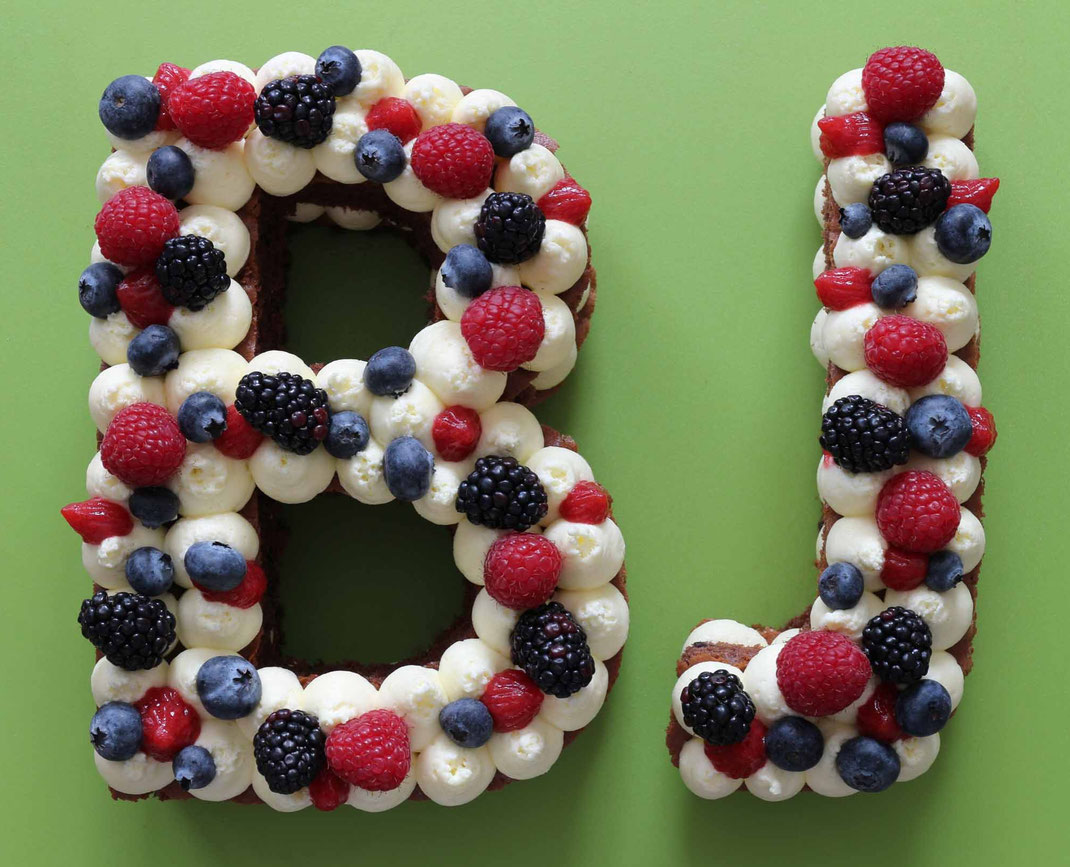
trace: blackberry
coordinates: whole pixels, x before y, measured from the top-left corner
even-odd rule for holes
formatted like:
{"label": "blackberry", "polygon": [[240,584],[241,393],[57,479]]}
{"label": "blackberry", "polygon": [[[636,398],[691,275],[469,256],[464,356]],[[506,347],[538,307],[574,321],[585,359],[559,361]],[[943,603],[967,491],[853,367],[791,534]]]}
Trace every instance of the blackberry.
{"label": "blackberry", "polygon": [[742,742],[749,732],[756,710],[749,696],[743,689],[740,678],[723,669],[713,671],[704,671],[688,684],[680,694],[685,724],[708,743],[718,746],[726,746]]}
{"label": "blackberry", "polygon": [[329,85],[313,75],[296,75],[268,82],[254,103],[255,122],[264,135],[304,148],[311,148],[325,140],[330,132],[335,108],[335,98]]}
{"label": "blackberry", "polygon": [[822,416],[822,431],[819,441],[822,448],[831,454],[835,463],[848,472],[879,472],[908,461],[910,446],[910,437],[904,420],[900,415],[873,401],[858,395],[851,395],[837,400]]}
{"label": "blackberry", "polygon": [[498,192],[490,195],[484,202],[474,228],[479,248],[491,262],[515,264],[529,259],[539,251],[545,228],[545,215],[529,195],[512,192]]}
{"label": "blackberry", "polygon": [[82,602],[78,618],[82,633],[112,664],[129,671],[146,670],[159,666],[175,639],[175,618],[162,601],[138,593],[120,592],[109,595],[101,590]]}
{"label": "blackberry", "polygon": [[317,717],[298,710],[280,709],[270,714],[256,732],[253,742],[257,770],[264,776],[271,791],[281,794],[291,794],[309,785],[325,766],[325,736],[319,725]]}
{"label": "blackberry", "polygon": [[283,372],[272,374],[255,371],[243,376],[236,390],[235,408],[257,431],[269,437],[284,450],[300,455],[310,454],[329,433],[330,416],[326,392],[316,387],[313,382],[293,373]]}
{"label": "blackberry", "polygon": [[900,684],[910,684],[922,679],[928,670],[931,653],[932,639],[930,629],[921,616],[913,610],[893,605],[871,619],[863,630],[862,647],[869,660],[873,672],[883,681]]}
{"label": "blackberry", "polygon": [[595,668],[585,632],[567,609],[558,602],[548,602],[521,614],[511,636],[512,661],[526,672],[544,693],[565,699],[589,684],[593,677]]}
{"label": "blackberry", "polygon": [[497,529],[524,531],[535,524],[547,513],[548,507],[546,493],[536,473],[513,458],[491,455],[478,459],[474,469],[459,486],[455,506],[457,511],[465,514],[471,523]]}
{"label": "blackberry", "polygon": [[881,177],[873,184],[869,197],[869,205],[874,221],[881,230],[894,234],[914,234],[934,223],[946,208],[951,189],[950,183],[940,170],[916,166],[897,169]]}
{"label": "blackberry", "polygon": [[185,235],[167,240],[155,264],[156,275],[163,295],[170,304],[198,312],[225,290],[229,284],[224,253],[207,238],[195,235]]}

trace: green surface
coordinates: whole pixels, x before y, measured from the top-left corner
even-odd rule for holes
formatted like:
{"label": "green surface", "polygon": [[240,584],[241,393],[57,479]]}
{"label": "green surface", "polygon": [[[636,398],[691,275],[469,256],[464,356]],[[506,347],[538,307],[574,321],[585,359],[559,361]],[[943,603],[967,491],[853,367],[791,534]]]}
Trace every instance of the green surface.
{"label": "green surface", "polygon": [[[1067,483],[1066,92],[1065,38],[1070,32],[1065,3],[700,3],[539,2],[515,11],[503,3],[307,4],[218,2],[173,4],[44,2],[5,4],[2,31],[0,231],[3,247],[4,456],[2,765],[0,862],[7,864],[248,864],[300,858],[304,863],[525,864],[791,863],[922,864],[1064,862],[1067,748],[1065,612]],[[539,415],[573,434],[612,493],[627,541],[634,626],[621,680],[602,714],[548,775],[451,811],[424,802],[383,814],[293,814],[215,804],[112,803],[95,772],[86,738],[91,658],[73,620],[88,583],[57,507],[80,497],[93,434],[84,399],[96,365],[73,287],[92,243],[93,177],[108,148],[94,108],[105,83],[122,73],[227,56],[255,65],[284,49],[317,50],[336,41],[383,49],[409,74],[431,71],[512,94],[563,145],[561,157],[596,197],[591,234],[600,279],[598,316],[576,372]],[[816,424],[822,379],[805,341],[816,304],[808,277],[818,234],[810,209],[816,171],[806,135],[828,83],[879,46],[919,41],[969,77],[979,94],[978,152],[983,171],[1004,179],[994,212],[995,247],[978,274],[986,338],[981,378],[1002,434],[988,477],[988,539],[975,670],[934,770],[877,798],[700,801],[686,792],[661,743],[675,658],[692,623],[706,615],[778,623],[811,598]],[[332,502],[297,517],[300,540],[310,545],[323,521],[346,522],[341,535],[359,538],[323,555],[333,574],[307,569],[297,578],[314,593],[335,587],[343,604],[320,625],[336,633],[308,652],[343,653],[346,631],[388,613],[361,603],[403,604],[395,589],[363,597],[350,585],[379,578],[398,554],[405,570],[450,553],[404,518],[423,554],[356,509]],[[360,262],[346,253],[331,270],[299,261],[300,273],[335,277],[351,294],[353,352],[416,332],[420,311],[402,300],[372,324],[362,312],[392,302],[351,279]],[[334,328],[300,337],[312,349],[340,346]],[[306,255],[335,240],[309,240]]]}

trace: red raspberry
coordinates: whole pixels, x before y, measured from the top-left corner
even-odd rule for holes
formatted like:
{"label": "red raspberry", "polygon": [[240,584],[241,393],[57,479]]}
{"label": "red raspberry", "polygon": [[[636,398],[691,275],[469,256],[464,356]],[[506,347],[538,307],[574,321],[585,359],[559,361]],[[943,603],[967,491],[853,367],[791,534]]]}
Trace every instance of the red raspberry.
{"label": "red raspberry", "polygon": [[174,130],[176,126],[168,111],[168,97],[173,90],[187,80],[191,74],[190,70],[171,63],[162,63],[158,68],[153,78],[153,82],[156,86],[160,94],[160,109],[155,130]]}
{"label": "red raspberry", "polygon": [[859,733],[889,743],[902,738],[906,735],[900,728],[895,717],[895,706],[899,691],[893,683],[880,683],[871,698],[858,709],[856,723]]}
{"label": "red raspberry", "polygon": [[894,547],[886,549],[881,575],[881,579],[884,585],[892,590],[909,591],[919,586],[924,580],[927,573],[929,557],[925,554],[906,551]]}
{"label": "red raspberry", "polygon": [[544,337],[545,329],[541,303],[533,291],[517,286],[506,286],[493,289],[482,294],[467,307],[461,319],[461,331],[476,361],[484,368],[497,371],[511,371],[534,358]]}
{"label": "red raspberry", "polygon": [[248,609],[260,601],[267,589],[267,579],[263,569],[256,561],[246,560],[246,574],[238,586],[228,591],[212,591],[198,586],[206,600],[223,603],[241,609]]}
{"label": "red raspberry", "polygon": [[544,697],[542,692],[535,683],[525,672],[515,669],[510,669],[495,674],[488,683],[480,699],[490,712],[494,723],[494,730],[498,732],[509,732],[521,729],[530,724],[538,714]]}
{"label": "red raspberry", "polygon": [[479,414],[473,409],[458,405],[454,405],[446,408],[435,417],[432,427],[432,436],[436,449],[442,458],[447,461],[460,461],[468,457],[478,444],[482,431]]}
{"label": "red raspberry", "polygon": [[944,83],[944,69],[935,55],[920,48],[908,46],[883,48],[870,56],[863,70],[862,83],[869,114],[885,124],[895,121],[910,122],[919,118],[935,105],[942,91]]}
{"label": "red raspberry", "polygon": [[599,524],[607,519],[611,503],[611,499],[605,489],[595,481],[580,481],[572,489],[562,502],[560,508],[560,516],[566,520],[578,523]]}
{"label": "red raspberry", "polygon": [[716,770],[733,779],[744,779],[756,772],[767,763],[764,741],[767,729],[759,719],[755,718],[745,738],[739,743],[723,746],[706,743],[704,747],[705,754]]}
{"label": "red raspberry", "polygon": [[102,463],[107,470],[126,484],[135,487],[160,485],[167,481],[181,465],[186,453],[186,441],[175,420],[165,408],[151,403],[140,402],[120,410],[113,419],[104,435],[100,450]]}
{"label": "red raspberry", "polygon": [[166,325],[175,309],[163,295],[153,267],[149,266],[137,269],[126,275],[117,288],[117,294],[120,305],[131,324],[140,329],[153,324]]}
{"label": "red raspberry", "polygon": [[484,579],[485,587],[490,596],[504,606],[520,611],[536,607],[549,599],[556,588],[562,565],[562,557],[556,545],[545,537],[537,534],[515,533],[499,537],[490,547],[484,561]]}
{"label": "red raspberry", "polygon": [[842,311],[872,301],[871,284],[873,275],[866,269],[855,267],[843,267],[826,270],[813,281],[818,297],[823,305],[831,310]]}
{"label": "red raspberry", "polygon": [[327,739],[325,749],[328,763],[332,771],[348,783],[369,791],[388,791],[398,788],[408,773],[411,762],[411,755],[407,725],[394,711],[379,709],[369,711],[334,728]]}
{"label": "red raspberry", "polygon": [[325,767],[309,785],[309,792],[313,805],[319,810],[327,812],[332,811],[346,802],[349,795],[350,785],[331,771],[329,767]]}
{"label": "red raspberry", "polygon": [[482,134],[463,124],[447,123],[425,131],[417,137],[411,153],[411,165],[413,172],[424,186],[442,196],[461,199],[470,198],[482,193],[489,186],[494,167],[494,155],[492,145]]}
{"label": "red raspberry", "polygon": [[957,204],[972,204],[988,214],[993,198],[1000,185],[1000,180],[996,178],[982,178],[981,179],[951,181],[951,191],[947,204],[948,209]]}
{"label": "red raspberry", "polygon": [[178,235],[179,229],[178,212],[172,202],[146,187],[138,186],[120,190],[105,203],[96,217],[94,227],[102,254],[106,259],[121,265],[139,266],[153,263],[160,254],[166,241]]}
{"label": "red raspberry", "polygon": [[243,137],[254,122],[254,107],[256,92],[251,84],[233,72],[219,71],[188,80],[172,90],[167,100],[168,110],[174,122],[185,137],[195,144],[205,148],[221,149]]}
{"label": "red raspberry", "polygon": [[864,339],[864,353],[866,365],[878,377],[898,387],[908,388],[926,385],[939,375],[947,362],[948,352],[944,336],[934,325],[903,315],[891,315],[879,319],[866,333]]}
{"label": "red raspberry", "polygon": [[833,117],[824,117],[818,121],[818,126],[821,131],[820,144],[822,152],[826,157],[835,158],[857,155],[867,155],[884,152],[883,126],[866,112],[857,112],[851,114]]}
{"label": "red raspberry", "polygon": [[777,658],[777,683],[788,705],[797,713],[808,716],[825,716],[837,713],[848,706],[862,695],[871,674],[870,662],[859,647],[842,633],[821,630],[800,633],[785,643]]}
{"label": "red raspberry", "polygon": [[81,537],[84,542],[93,545],[100,544],[104,539],[115,536],[124,536],[130,533],[133,528],[133,520],[128,511],[118,503],[99,497],[95,497],[83,502],[71,503],[61,509],[61,514],[68,523]]}
{"label": "red raspberry", "polygon": [[939,477],[927,471],[908,471],[897,475],[886,482],[878,496],[876,518],[879,530],[890,545],[913,552],[931,553],[947,546],[956,533],[960,519],[960,507],[953,493]]}
{"label": "red raspberry", "polygon": [[142,739],[141,750],[155,760],[169,763],[181,749],[194,743],[200,734],[201,722],[196,710],[185,701],[177,690],[167,686],[150,688],[134,705],[141,715],[142,727]]}
{"label": "red raspberry", "polygon": [[213,441],[216,448],[225,455],[232,458],[242,460],[249,459],[262,442],[264,438],[238,411],[234,405],[230,403],[227,407],[226,427],[223,433]]}
{"label": "red raspberry", "polygon": [[590,194],[571,177],[566,177],[560,181],[538,200],[537,205],[547,219],[553,219],[581,226],[586,221],[592,202]]}
{"label": "red raspberry", "polygon": [[972,426],[972,433],[970,439],[965,447],[965,451],[972,456],[980,457],[986,454],[994,445],[998,435],[993,416],[985,407],[966,407]]}
{"label": "red raspberry", "polygon": [[369,110],[365,118],[368,130],[384,129],[392,133],[404,144],[412,140],[420,133],[422,122],[413,105],[407,100],[395,97],[384,97],[375,103]]}

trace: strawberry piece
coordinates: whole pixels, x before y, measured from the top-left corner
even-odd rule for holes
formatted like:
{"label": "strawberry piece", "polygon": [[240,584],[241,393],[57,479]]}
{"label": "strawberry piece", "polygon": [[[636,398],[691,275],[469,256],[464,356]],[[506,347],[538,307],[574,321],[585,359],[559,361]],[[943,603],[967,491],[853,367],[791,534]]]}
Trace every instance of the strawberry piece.
{"label": "strawberry piece", "polygon": [[580,226],[586,221],[592,202],[590,194],[571,177],[566,177],[560,181],[538,200],[537,205],[547,219],[557,220]]}
{"label": "strawberry piece", "polygon": [[883,126],[866,112],[856,112],[848,115],[821,118],[818,122],[818,126],[821,131],[820,146],[825,157],[836,158],[857,155],[867,155],[884,152]]}
{"label": "strawberry piece", "polygon": [[947,204],[947,209],[959,204],[972,204],[988,214],[994,195],[998,191],[1000,184],[999,178],[978,178],[980,179],[951,181],[951,192]]}
{"label": "strawberry piece", "polygon": [[446,408],[435,417],[432,426],[432,436],[436,450],[445,461],[461,461],[468,457],[478,444],[482,431],[479,414],[473,409],[459,405],[455,405]]}
{"label": "strawberry piece", "polygon": [[309,785],[309,792],[313,805],[319,810],[327,812],[332,811],[346,802],[350,791],[350,784],[333,773],[329,767],[325,767]]}
{"label": "strawberry piece", "polygon": [[226,426],[222,434],[213,441],[216,448],[225,455],[232,458],[242,460],[249,459],[262,442],[264,438],[240,413],[234,405],[230,403],[227,407]]}
{"label": "strawberry piece", "polygon": [[741,742],[725,746],[706,743],[704,747],[705,754],[716,770],[733,779],[744,779],[750,776],[764,766],[767,760],[764,743],[764,739],[767,731],[766,726],[756,717],[751,723],[748,733]]}
{"label": "strawberry piece", "polygon": [[560,514],[563,519],[578,523],[599,524],[607,519],[611,503],[611,499],[605,489],[595,481],[579,481],[572,489],[562,502],[560,508]]}
{"label": "strawberry piece", "polygon": [[184,700],[178,690],[164,686],[150,688],[134,705],[141,715],[142,723],[142,739],[141,750],[155,760],[169,763],[181,749],[194,743],[200,734],[201,722],[196,710]]}
{"label": "strawberry piece", "polygon": [[871,284],[873,275],[866,269],[855,267],[843,267],[826,270],[813,281],[821,304],[830,309],[839,311],[872,301]]}
{"label": "strawberry piece", "polygon": [[966,407],[971,422],[972,430],[971,438],[965,447],[965,451],[974,457],[980,457],[986,454],[994,445],[998,435],[993,416],[985,407]]}
{"label": "strawberry piece", "polygon": [[241,609],[248,609],[260,601],[267,589],[267,581],[265,572],[259,564],[251,560],[246,560],[246,572],[240,584],[236,587],[228,591],[212,591],[198,586],[205,599],[229,605]]}
{"label": "strawberry piece", "polygon": [[881,579],[883,584],[890,589],[900,591],[909,591],[919,586],[924,580],[927,574],[929,558],[927,554],[907,551],[891,547],[885,551],[884,562],[881,573]]}
{"label": "strawberry piece", "polygon": [[62,516],[87,544],[97,545],[107,538],[115,536],[125,536],[133,530],[133,519],[127,510],[118,503],[99,497],[95,497],[86,501],[71,503],[61,509]]}
{"label": "strawberry piece", "polygon": [[384,97],[376,102],[369,110],[365,118],[368,130],[384,129],[392,133],[405,145],[420,133],[422,122],[413,105],[407,100],[395,97]]}
{"label": "strawberry piece", "polygon": [[890,743],[903,738],[905,734],[899,726],[895,717],[895,707],[899,691],[893,683],[882,683],[877,686],[871,698],[858,709],[856,723],[860,733],[886,743]]}
{"label": "strawberry piece", "polygon": [[130,322],[137,328],[143,329],[151,325],[166,325],[175,308],[168,302],[162,293],[154,267],[148,266],[133,271],[126,275],[117,288],[117,295],[120,306]]}

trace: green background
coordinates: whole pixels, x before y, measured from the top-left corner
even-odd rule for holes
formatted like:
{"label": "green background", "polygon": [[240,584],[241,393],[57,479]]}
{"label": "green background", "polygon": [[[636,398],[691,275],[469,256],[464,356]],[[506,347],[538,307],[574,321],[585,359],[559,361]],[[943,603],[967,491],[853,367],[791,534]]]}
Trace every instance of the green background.
{"label": "green background", "polygon": [[[15,864],[265,864],[285,856],[308,863],[559,864],[745,863],[984,864],[1066,859],[1067,675],[1063,621],[1068,543],[1066,220],[1067,88],[1065,3],[629,3],[624,2],[442,3],[43,2],[4,4],[0,101],[3,399],[2,610],[1,862]],[[335,42],[384,50],[410,75],[430,70],[509,93],[563,143],[562,158],[595,198],[591,234],[599,276],[598,316],[576,372],[538,415],[572,434],[613,494],[628,544],[633,630],[619,684],[598,719],[547,775],[450,811],[424,802],[374,816],[351,810],[281,816],[264,809],[202,803],[111,803],[86,743],[91,658],[73,620],[88,583],[58,506],[81,497],[93,432],[84,401],[96,365],[74,289],[92,240],[93,177],[108,148],[94,108],[105,83],[121,73],[150,72],[164,59],[190,66],[222,55],[255,65],[286,49],[314,53]],[[701,801],[686,792],[661,743],[675,658],[686,632],[703,616],[780,623],[812,598],[816,438],[822,376],[806,345],[815,305],[809,267],[819,239],[810,206],[817,170],[807,142],[810,120],[831,81],[880,46],[920,42],[970,78],[979,95],[978,150],[982,171],[1004,179],[994,210],[995,246],[978,273],[985,338],[981,377],[1002,433],[988,476],[988,540],[974,674],[934,770],[877,798]],[[447,543],[398,508],[381,518],[325,500],[293,511],[300,550],[312,552],[295,564],[287,600],[307,623],[290,627],[299,651],[336,657],[366,648],[417,594],[431,593],[400,648],[410,651],[457,606]],[[302,295],[291,310],[300,351],[363,355],[385,342],[406,343],[422,321],[415,295],[425,278],[419,264],[397,243],[321,231],[295,238]],[[341,548],[324,526],[354,537]],[[345,326],[318,327],[324,312]]]}

